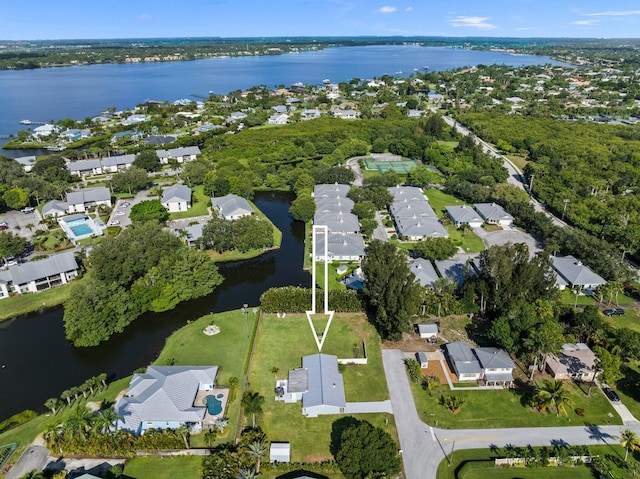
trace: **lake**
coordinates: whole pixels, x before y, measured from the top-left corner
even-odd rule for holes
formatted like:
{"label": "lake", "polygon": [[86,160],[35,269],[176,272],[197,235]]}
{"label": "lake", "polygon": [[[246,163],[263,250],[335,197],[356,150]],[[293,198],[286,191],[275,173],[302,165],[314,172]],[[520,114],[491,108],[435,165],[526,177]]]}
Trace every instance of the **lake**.
{"label": "lake", "polygon": [[211,295],[178,305],[174,310],[158,314],[149,313],[138,319],[123,332],[95,348],[75,348],[65,339],[62,319],[63,311],[61,307],[37,314],[33,314],[0,323],[0,421],[24,409],[41,410],[45,401],[51,397],[58,397],[62,391],[79,384],[88,378],[104,372],[108,374],[110,380],[128,376],[136,369],[154,361],[168,336],[179,327],[212,311],[217,312],[241,308],[244,302],[252,307],[259,305],[259,296],[268,288],[289,285],[310,286],[310,275],[303,270],[304,224],[292,220],[288,213],[291,198],[288,192],[256,192],[255,203],[283,233],[281,248],[254,259],[220,264],[220,270],[226,280]]}
{"label": "lake", "polygon": [[382,45],[378,46],[328,48],[323,50],[284,55],[220,58],[183,62],[96,65],[15,71],[0,71],[0,136],[5,136],[26,128],[18,123],[24,119],[40,122],[70,118],[78,120],[98,115],[104,109],[111,106],[121,109],[131,108],[147,99],[174,101],[183,98],[198,100],[208,96],[210,92],[222,94],[259,85],[272,87],[300,82],[311,84],[321,84],[323,79],[328,78],[334,82],[345,81],[355,78],[371,78],[403,71],[399,76],[407,76],[417,69],[428,66],[430,71],[444,71],[466,66],[498,64],[517,66],[544,64],[563,64],[546,57],[444,47],[424,47],[413,45]]}

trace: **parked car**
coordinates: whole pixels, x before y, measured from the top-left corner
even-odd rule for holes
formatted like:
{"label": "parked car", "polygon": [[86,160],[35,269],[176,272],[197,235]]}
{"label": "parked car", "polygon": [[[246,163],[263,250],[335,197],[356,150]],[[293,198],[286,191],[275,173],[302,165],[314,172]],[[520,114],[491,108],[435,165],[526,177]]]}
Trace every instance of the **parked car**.
{"label": "parked car", "polygon": [[107,224],[110,226],[116,226],[120,224],[120,221],[116,220],[112,220]]}
{"label": "parked car", "polygon": [[608,316],[613,316],[624,315],[625,311],[623,308],[611,308],[613,309],[608,309],[603,311],[603,315],[604,314]]}
{"label": "parked car", "polygon": [[33,207],[25,207],[20,211],[26,214],[29,214],[34,212],[35,210],[35,208]]}
{"label": "parked car", "polygon": [[604,393],[610,401],[614,402],[618,402],[621,400],[620,399],[616,392],[611,389],[607,387],[604,387],[603,390]]}
{"label": "parked car", "polygon": [[7,223],[5,222],[0,222],[0,231],[5,230],[7,230],[9,228]]}
{"label": "parked car", "polygon": [[118,211],[117,213],[116,211],[116,216],[124,216],[126,213],[122,211]]}

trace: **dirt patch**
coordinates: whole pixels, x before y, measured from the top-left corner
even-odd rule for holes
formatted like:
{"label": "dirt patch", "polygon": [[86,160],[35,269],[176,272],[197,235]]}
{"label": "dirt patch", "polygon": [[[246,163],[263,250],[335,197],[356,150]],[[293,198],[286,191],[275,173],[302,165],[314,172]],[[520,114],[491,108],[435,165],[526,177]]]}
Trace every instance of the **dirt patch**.
{"label": "dirt patch", "polygon": [[[429,359],[428,366],[427,368],[423,368],[422,371],[423,376],[434,376],[438,377],[441,385],[446,385],[448,384],[446,375],[442,368],[441,364],[439,360],[435,360]],[[456,382],[456,375],[450,375],[452,382]],[[445,362],[445,367],[447,367],[446,364]]]}
{"label": "dirt patch", "polygon": [[313,455],[308,455],[304,458],[304,462],[307,463],[313,463],[317,462],[318,463],[326,461],[330,461],[333,460],[333,456],[329,454],[315,454]]}

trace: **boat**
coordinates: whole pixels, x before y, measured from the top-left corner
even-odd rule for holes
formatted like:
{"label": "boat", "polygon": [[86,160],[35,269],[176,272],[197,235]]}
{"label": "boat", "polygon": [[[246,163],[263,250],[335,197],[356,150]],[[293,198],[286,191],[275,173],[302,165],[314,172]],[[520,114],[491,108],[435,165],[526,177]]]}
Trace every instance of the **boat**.
{"label": "boat", "polygon": [[329,79],[324,79],[323,82],[325,84],[330,84],[331,82],[331,80]]}
{"label": "boat", "polygon": [[33,123],[30,120],[26,119],[25,120],[21,120],[20,123],[20,124],[25,125],[30,125]]}
{"label": "boat", "polygon": [[44,148],[48,151],[56,152],[60,152],[66,150],[66,147],[62,145],[51,145]]}
{"label": "boat", "polygon": [[430,66],[426,65],[421,68],[426,71],[427,69],[428,71],[429,67]]}

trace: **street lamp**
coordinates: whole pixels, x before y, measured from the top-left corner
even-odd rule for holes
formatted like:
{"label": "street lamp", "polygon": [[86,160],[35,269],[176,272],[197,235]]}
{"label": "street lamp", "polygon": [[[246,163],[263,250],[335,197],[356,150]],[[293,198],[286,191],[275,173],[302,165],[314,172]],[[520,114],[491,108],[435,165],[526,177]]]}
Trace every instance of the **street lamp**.
{"label": "street lamp", "polygon": [[249,305],[245,303],[242,307],[241,310],[242,312],[245,316],[246,330],[247,338],[249,337],[248,320],[248,307]]}
{"label": "street lamp", "polygon": [[564,199],[563,202],[564,204],[562,217],[562,221],[564,221],[566,212],[567,206],[570,201],[569,199]]}

